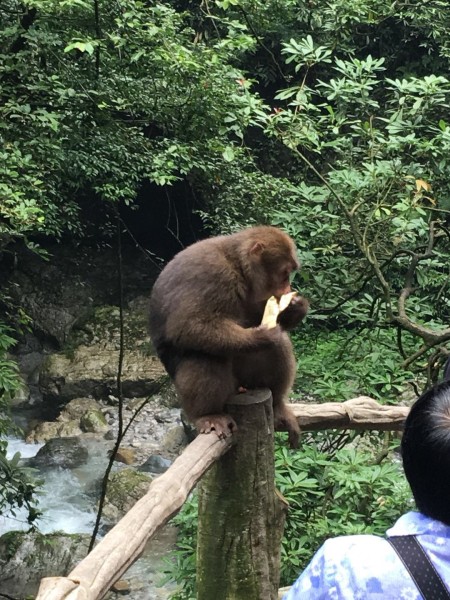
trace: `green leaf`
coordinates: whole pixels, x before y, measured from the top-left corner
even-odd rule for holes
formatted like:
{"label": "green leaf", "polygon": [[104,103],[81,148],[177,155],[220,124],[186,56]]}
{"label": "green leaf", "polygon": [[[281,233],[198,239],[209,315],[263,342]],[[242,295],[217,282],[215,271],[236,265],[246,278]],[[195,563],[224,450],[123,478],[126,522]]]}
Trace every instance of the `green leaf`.
{"label": "green leaf", "polygon": [[233,147],[229,146],[227,146],[223,152],[222,155],[224,159],[228,162],[232,162],[235,158],[235,153]]}

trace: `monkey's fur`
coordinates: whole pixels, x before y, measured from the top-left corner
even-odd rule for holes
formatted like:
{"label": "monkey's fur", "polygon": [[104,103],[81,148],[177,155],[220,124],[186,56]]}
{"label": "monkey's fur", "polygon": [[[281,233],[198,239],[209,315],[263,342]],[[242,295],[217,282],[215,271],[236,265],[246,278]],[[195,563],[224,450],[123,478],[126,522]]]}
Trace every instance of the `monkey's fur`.
{"label": "monkey's fur", "polygon": [[207,239],[193,244],[174,257],[162,271],[153,288],[150,304],[150,334],[155,348],[174,384],[187,416],[202,434],[214,430],[220,438],[231,434],[237,428],[234,420],[223,411],[227,399],[237,393],[239,388],[270,388],[273,396],[275,428],[289,431],[289,442],[294,447],[298,443],[299,429],[296,419],[284,402],[294,380],[296,368],[292,344],[286,331],[296,326],[306,314],[309,306],[307,300],[297,295],[278,318],[278,325],[272,330],[260,325],[266,300],[273,295],[278,297],[290,291],[289,275],[299,267],[295,246],[291,238],[277,228],[262,226],[244,230],[235,234]]}

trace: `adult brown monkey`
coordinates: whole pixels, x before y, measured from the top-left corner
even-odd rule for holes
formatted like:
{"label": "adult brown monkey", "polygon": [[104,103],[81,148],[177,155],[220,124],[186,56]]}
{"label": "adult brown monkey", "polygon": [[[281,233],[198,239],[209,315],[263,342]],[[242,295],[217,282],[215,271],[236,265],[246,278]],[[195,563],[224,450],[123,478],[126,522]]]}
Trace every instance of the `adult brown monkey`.
{"label": "adult brown monkey", "polygon": [[289,431],[289,441],[292,446],[298,445],[299,429],[296,418],[283,402],[294,381],[296,367],[292,344],[286,331],[296,326],[306,314],[309,304],[302,296],[295,296],[291,303],[278,317],[278,325],[271,329],[260,325],[266,301],[272,296],[278,297],[290,291],[290,274],[299,268],[295,245],[290,237],[275,227],[263,226],[247,229],[231,235],[212,238],[195,243],[179,253],[167,264],[154,285],[150,303],[150,334],[156,350],[168,373],[173,380],[185,412],[201,434],[214,430],[220,439],[229,435],[237,428],[234,420],[224,412],[225,402],[242,386],[250,388],[269,387],[273,396],[275,428]]}

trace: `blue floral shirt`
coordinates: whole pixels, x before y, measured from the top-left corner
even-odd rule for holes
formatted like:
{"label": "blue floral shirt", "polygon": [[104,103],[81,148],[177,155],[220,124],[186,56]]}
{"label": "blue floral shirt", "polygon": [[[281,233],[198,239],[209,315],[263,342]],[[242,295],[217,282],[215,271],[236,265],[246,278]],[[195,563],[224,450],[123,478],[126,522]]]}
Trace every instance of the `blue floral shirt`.
{"label": "blue floral shirt", "polygon": [[[370,535],[354,535],[329,539],[321,547],[283,600],[424,600],[393,548],[381,537]],[[409,512],[402,516],[388,532],[386,536],[417,535],[420,543],[446,585],[450,590],[450,527],[416,512]]]}

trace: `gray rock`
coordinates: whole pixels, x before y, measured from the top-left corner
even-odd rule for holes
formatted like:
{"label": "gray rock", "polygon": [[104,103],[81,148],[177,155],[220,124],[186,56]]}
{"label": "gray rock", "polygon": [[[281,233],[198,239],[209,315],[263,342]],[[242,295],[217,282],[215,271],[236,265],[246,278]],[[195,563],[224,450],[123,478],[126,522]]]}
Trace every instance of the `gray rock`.
{"label": "gray rock", "polygon": [[88,449],[82,444],[78,438],[57,438],[49,440],[30,461],[30,466],[41,468],[53,468],[58,467],[70,469],[75,468],[85,463],[88,458]]}
{"label": "gray rock", "polygon": [[110,429],[103,414],[100,410],[89,410],[81,417],[80,424],[81,430],[85,432],[96,433],[104,433]]}
{"label": "gray rock", "polygon": [[149,472],[159,474],[164,472],[170,467],[172,463],[170,460],[163,457],[159,455],[151,455],[144,464],[139,467],[139,471],[145,472]]}
{"label": "gray rock", "polygon": [[125,513],[129,511],[136,502],[147,492],[152,479],[143,473],[139,473],[130,468],[125,468],[113,474],[108,483],[104,512],[104,518],[113,521],[118,521]]}
{"label": "gray rock", "polygon": [[46,442],[55,438],[73,438],[82,434],[78,420],[71,420],[62,422],[56,421],[42,422],[29,432],[26,439],[27,443]]}
{"label": "gray rock", "polygon": [[187,444],[188,443],[188,439],[184,430],[183,426],[175,426],[170,429],[165,435],[161,445],[162,450],[171,455],[178,455]]}
{"label": "gray rock", "polygon": [[36,595],[41,578],[48,576],[63,576],[68,574],[80,560],[86,557],[90,536],[79,534],[73,535],[58,533],[45,535],[35,532],[9,532],[0,537],[0,572],[1,592],[17,598]]}
{"label": "gray rock", "polygon": [[[69,401],[75,398],[92,395],[97,398],[107,398],[116,385],[117,368],[120,351],[108,342],[89,346],[79,346],[70,358],[62,354],[54,354],[48,357],[40,374],[40,386],[44,397],[58,399],[58,401]],[[128,397],[152,395],[161,388],[161,379],[166,377],[164,368],[156,356],[147,356],[136,350],[128,350],[125,355],[122,374],[122,384],[123,394]]]}
{"label": "gray rock", "polygon": [[70,332],[75,324],[87,318],[93,309],[93,302],[91,289],[80,278],[62,270],[59,266],[47,263],[38,257],[32,257],[22,271],[16,271],[14,278],[14,284],[10,286],[9,290],[13,297],[17,299],[31,318],[34,330],[50,339],[60,347],[67,341]]}

